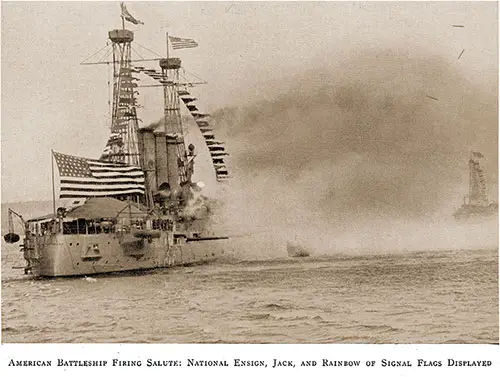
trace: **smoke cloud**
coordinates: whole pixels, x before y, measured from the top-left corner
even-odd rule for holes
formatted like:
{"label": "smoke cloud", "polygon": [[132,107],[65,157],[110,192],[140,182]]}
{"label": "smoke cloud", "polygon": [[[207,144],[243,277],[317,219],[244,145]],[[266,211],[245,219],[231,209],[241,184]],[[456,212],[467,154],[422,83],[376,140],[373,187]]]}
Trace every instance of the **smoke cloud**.
{"label": "smoke cloud", "polygon": [[[339,64],[312,70],[262,87],[262,101],[243,108],[222,109],[214,114],[223,131],[227,133],[233,179],[226,210],[234,229],[267,229],[286,238],[298,233],[306,233],[316,240],[342,234],[353,241],[357,248],[360,242],[368,246],[385,235],[391,234],[390,240],[401,240],[409,230],[425,227],[429,232],[436,223],[447,229],[454,226],[451,216],[467,189],[467,159],[470,150],[480,150],[487,157],[486,178],[491,189],[490,196],[497,198],[497,93],[484,93],[461,74],[457,67],[438,56],[393,49],[360,51]],[[425,242],[416,236],[408,244],[423,246]],[[432,244],[441,244],[434,235],[427,235]],[[398,247],[407,247],[401,241]]]}

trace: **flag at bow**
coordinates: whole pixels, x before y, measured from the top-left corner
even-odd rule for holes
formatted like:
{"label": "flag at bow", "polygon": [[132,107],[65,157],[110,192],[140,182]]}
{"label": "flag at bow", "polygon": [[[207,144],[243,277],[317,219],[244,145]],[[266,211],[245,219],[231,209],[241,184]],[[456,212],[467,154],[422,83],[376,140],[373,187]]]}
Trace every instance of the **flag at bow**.
{"label": "flag at bow", "polygon": [[198,46],[197,42],[192,39],[188,38],[184,38],[169,36],[169,39],[171,43],[173,49],[193,48]]}
{"label": "flag at bow", "polygon": [[53,152],[60,175],[60,198],[77,198],[103,196],[128,195],[141,195],[145,193],[145,183],[144,174],[140,167],[117,163],[113,163],[94,160]]}
{"label": "flag at bow", "polygon": [[125,20],[130,22],[136,25],[139,24],[144,24],[142,21],[138,20],[131,15],[123,2],[120,3],[121,9],[121,13],[122,11],[121,18],[122,16]]}

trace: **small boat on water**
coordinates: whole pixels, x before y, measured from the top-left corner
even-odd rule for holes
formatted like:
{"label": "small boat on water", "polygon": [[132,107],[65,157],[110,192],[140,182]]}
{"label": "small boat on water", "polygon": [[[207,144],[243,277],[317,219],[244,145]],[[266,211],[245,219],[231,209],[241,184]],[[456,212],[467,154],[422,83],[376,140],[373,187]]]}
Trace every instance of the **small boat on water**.
{"label": "small boat on water", "polygon": [[301,245],[296,242],[287,241],[287,252],[289,257],[308,257],[310,256],[310,252],[305,248]]}

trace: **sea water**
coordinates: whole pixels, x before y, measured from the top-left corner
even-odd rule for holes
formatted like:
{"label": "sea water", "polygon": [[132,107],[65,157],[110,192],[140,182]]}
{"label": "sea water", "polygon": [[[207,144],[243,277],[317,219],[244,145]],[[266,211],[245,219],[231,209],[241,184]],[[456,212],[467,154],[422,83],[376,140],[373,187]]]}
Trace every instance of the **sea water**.
{"label": "sea water", "polygon": [[229,257],[207,265],[154,270],[147,272],[71,278],[33,279],[14,267],[23,265],[22,253],[14,246],[2,244],[2,342],[28,343],[108,343],[121,342],[144,343],[464,343],[498,343],[498,249],[395,252],[377,252],[316,254],[307,258],[276,257],[263,260],[243,260]]}

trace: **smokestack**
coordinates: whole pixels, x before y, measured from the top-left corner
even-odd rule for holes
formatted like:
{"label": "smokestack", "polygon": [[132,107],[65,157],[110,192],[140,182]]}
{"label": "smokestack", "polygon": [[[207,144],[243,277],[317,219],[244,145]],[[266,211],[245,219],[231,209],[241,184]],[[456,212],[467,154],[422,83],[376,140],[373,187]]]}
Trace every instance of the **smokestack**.
{"label": "smokestack", "polygon": [[155,137],[151,129],[140,129],[138,135],[140,139],[140,144],[142,149],[141,153],[143,160],[143,168],[145,172],[145,178],[147,185],[148,193],[147,191],[148,200],[151,204],[153,201],[152,194],[158,189],[157,184],[156,173],[155,148],[156,150],[155,141]]}
{"label": "smokestack", "polygon": [[156,162],[156,183],[158,187],[165,183],[169,183],[170,185],[168,174],[168,168],[167,146],[165,134],[164,132],[158,132],[154,134],[155,138],[155,142]]}
{"label": "smokestack", "polygon": [[183,140],[175,134],[167,134],[166,137],[166,149],[168,172],[168,182],[173,192],[179,192],[180,186],[179,173],[178,158],[177,151],[179,150],[178,145],[183,144]]}

